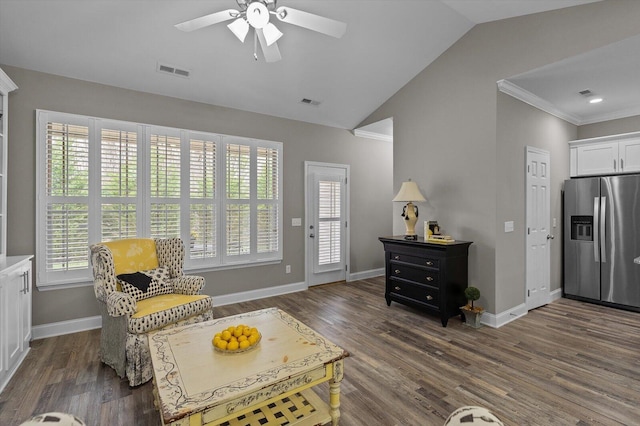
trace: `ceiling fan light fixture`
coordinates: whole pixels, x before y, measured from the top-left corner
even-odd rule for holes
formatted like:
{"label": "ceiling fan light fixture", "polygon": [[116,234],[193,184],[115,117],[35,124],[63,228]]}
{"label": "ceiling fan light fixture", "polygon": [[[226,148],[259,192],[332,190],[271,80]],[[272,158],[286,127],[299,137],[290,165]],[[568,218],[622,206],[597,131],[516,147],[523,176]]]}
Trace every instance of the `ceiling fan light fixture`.
{"label": "ceiling fan light fixture", "polygon": [[266,62],[275,62],[282,59],[277,42],[284,34],[270,21],[270,15],[275,15],[277,20],[323,34],[338,38],[342,37],[346,30],[346,24],[342,22],[288,7],[277,7],[277,0],[236,0],[240,10],[229,9],[202,16],[174,25],[180,30],[189,32],[225,21],[232,21],[227,26],[243,44],[252,26],[254,30],[254,58],[257,58],[257,50],[258,41]]}
{"label": "ceiling fan light fixture", "polygon": [[244,18],[239,18],[227,25],[227,26],[240,41],[244,43],[244,42],[249,31],[249,25]]}
{"label": "ceiling fan light fixture", "polygon": [[248,5],[246,13],[247,20],[251,26],[257,29],[261,29],[265,27],[269,22],[269,10],[264,4],[259,1],[255,1]]}
{"label": "ceiling fan light fixture", "polygon": [[283,35],[273,23],[269,23],[264,27],[263,31],[267,45],[267,46],[271,46],[275,42],[279,40]]}

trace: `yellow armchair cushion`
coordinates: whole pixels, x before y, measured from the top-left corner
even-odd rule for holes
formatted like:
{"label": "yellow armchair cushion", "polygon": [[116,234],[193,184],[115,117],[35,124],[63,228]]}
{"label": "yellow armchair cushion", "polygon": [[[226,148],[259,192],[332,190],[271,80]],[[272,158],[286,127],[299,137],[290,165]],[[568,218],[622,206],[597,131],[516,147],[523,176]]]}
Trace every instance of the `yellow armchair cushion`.
{"label": "yellow armchair cushion", "polygon": [[156,250],[156,246],[154,240],[150,238],[138,238],[134,239],[125,239],[101,243],[109,248],[112,253],[115,271],[115,275],[125,274],[148,270],[156,269],[159,265]]}
{"label": "yellow armchair cushion", "polygon": [[208,298],[210,296],[204,295],[194,295],[172,294],[164,294],[137,301],[137,312],[130,318],[139,318],[170,309],[179,306],[188,304],[194,301]]}

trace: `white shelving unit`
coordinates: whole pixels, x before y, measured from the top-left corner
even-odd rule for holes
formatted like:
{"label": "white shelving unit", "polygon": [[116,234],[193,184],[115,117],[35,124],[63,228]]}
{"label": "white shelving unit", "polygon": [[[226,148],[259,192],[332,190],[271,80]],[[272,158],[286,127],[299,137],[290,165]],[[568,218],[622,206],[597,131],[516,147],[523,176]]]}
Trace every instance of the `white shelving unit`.
{"label": "white shelving unit", "polygon": [[32,322],[32,255],[12,256],[7,256],[7,191],[8,169],[8,117],[9,93],[17,89],[17,85],[0,68],[0,244],[0,392],[2,391],[29,352],[30,346]]}
{"label": "white shelving unit", "polygon": [[0,69],[0,167],[0,262],[6,258],[7,250],[6,236],[7,234],[7,179],[8,157],[8,98],[9,92],[17,89],[17,85]]}

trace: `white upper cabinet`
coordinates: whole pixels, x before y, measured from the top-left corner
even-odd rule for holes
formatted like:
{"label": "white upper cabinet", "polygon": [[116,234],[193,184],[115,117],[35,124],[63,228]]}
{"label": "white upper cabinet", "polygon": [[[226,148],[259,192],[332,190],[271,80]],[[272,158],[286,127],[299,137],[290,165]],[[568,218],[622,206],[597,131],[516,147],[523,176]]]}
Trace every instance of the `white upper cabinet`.
{"label": "white upper cabinet", "polygon": [[640,137],[622,141],[619,144],[620,172],[629,173],[640,172]]}
{"label": "white upper cabinet", "polygon": [[569,142],[570,148],[570,177],[605,175],[640,172],[640,132],[580,140]]}

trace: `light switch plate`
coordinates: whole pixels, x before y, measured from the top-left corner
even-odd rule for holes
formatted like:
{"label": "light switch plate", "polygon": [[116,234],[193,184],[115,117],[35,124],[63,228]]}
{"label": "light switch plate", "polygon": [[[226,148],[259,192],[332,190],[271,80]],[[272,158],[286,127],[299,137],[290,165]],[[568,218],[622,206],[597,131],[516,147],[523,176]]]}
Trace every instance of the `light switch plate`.
{"label": "light switch plate", "polygon": [[296,227],[298,227],[302,225],[301,218],[292,218],[291,221],[291,226]]}
{"label": "light switch plate", "polygon": [[512,221],[506,221],[504,224],[504,232],[513,232],[514,230],[514,222]]}

